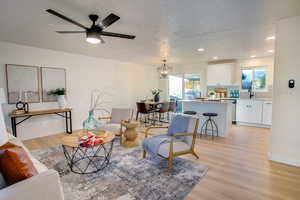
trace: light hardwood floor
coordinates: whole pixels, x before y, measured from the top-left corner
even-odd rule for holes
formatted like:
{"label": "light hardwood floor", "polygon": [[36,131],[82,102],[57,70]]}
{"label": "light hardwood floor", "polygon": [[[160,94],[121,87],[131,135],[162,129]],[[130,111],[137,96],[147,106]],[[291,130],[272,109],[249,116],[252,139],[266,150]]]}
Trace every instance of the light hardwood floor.
{"label": "light hardwood floor", "polygon": [[[233,126],[230,136],[226,138],[217,138],[213,141],[208,138],[197,139],[196,146],[196,151],[200,157],[198,160],[191,156],[184,157],[208,166],[209,168],[208,174],[197,184],[187,198],[189,200],[211,200],[218,199],[222,200],[237,199],[250,200],[266,199],[275,200],[279,199],[286,200],[295,199],[300,199],[300,168],[286,165],[269,161],[267,156],[269,145],[270,130],[268,129],[239,126]],[[58,134],[60,135],[49,136],[31,140],[24,141],[25,145],[30,149],[35,149],[55,145],[60,143],[60,138],[66,134]]]}

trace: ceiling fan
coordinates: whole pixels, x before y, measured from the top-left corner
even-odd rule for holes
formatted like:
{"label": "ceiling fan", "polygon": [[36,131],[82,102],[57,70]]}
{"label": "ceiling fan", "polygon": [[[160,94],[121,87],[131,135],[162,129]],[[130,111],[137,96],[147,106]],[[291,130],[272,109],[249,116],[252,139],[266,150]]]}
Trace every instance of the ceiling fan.
{"label": "ceiling fan", "polygon": [[63,15],[51,9],[47,9],[46,12],[47,12],[58,17],[75,25],[79,26],[79,27],[85,29],[82,31],[56,31],[57,33],[62,34],[71,34],[82,33],[86,33],[86,41],[93,44],[101,43],[105,43],[102,37],[100,36],[106,36],[124,38],[129,39],[133,39],[137,36],[110,32],[102,31],[106,28],[111,25],[115,22],[120,19],[120,17],[112,13],[110,14],[100,22],[97,25],[96,22],[98,20],[99,16],[94,14],[89,15],[89,19],[93,22],[90,28],[87,27]]}

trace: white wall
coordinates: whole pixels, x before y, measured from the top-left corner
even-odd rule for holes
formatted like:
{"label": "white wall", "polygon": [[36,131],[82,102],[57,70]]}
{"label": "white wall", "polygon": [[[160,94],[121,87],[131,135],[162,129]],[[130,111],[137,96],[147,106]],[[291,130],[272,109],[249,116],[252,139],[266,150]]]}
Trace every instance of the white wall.
{"label": "white wall", "polygon": [[[93,89],[99,89],[105,91],[110,94],[107,107],[135,107],[136,99],[141,96],[145,96],[150,94],[150,89],[154,87],[158,87],[157,74],[154,68],[146,66],[141,66],[130,63],[120,62],[112,60],[103,59],[55,51],[24,46],[8,43],[0,42],[0,87],[6,88],[5,69],[5,64],[18,64],[51,67],[61,67],[66,69],[67,73],[67,93],[69,106],[73,108],[73,130],[80,129],[82,122],[87,116],[90,100],[90,94]],[[46,116],[40,116],[32,118],[18,126],[18,136],[22,139],[34,138],[46,135],[64,132],[64,119],[54,115],[48,115]],[[40,103],[30,104],[30,110],[35,110],[57,108],[57,103]],[[6,105],[4,107],[6,118],[6,124],[10,128],[10,122],[7,115],[14,107],[14,105]]]}
{"label": "white wall", "polygon": [[[300,131],[299,127],[300,101],[300,58],[299,54],[300,50],[300,16],[279,21],[277,26],[276,41],[276,51],[275,60],[274,81],[273,108],[273,120],[271,140],[270,159],[276,161],[283,162],[289,164],[300,166]],[[288,79],[295,79],[296,83],[296,86],[293,90],[288,88]]]}

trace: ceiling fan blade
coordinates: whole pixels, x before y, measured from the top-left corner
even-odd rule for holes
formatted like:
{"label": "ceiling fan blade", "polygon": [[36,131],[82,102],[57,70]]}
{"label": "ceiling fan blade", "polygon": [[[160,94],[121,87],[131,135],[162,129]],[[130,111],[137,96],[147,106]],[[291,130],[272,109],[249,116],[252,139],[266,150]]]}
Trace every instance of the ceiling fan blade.
{"label": "ceiling fan blade", "polygon": [[108,32],[102,31],[100,34],[104,36],[118,37],[121,38],[131,39],[135,39],[136,36],[132,35],[121,34],[119,33]]}
{"label": "ceiling fan blade", "polygon": [[84,29],[86,29],[88,28],[83,25],[63,15],[51,9],[48,9],[45,11],[60,18],[71,23],[80,27]]}
{"label": "ceiling fan blade", "polygon": [[86,31],[56,31],[57,33],[64,34],[71,34],[82,33],[86,33]]}
{"label": "ceiling fan blade", "polygon": [[112,13],[110,14],[104,19],[103,19],[101,23],[103,26],[105,28],[109,26],[115,22],[120,19],[120,17]]}

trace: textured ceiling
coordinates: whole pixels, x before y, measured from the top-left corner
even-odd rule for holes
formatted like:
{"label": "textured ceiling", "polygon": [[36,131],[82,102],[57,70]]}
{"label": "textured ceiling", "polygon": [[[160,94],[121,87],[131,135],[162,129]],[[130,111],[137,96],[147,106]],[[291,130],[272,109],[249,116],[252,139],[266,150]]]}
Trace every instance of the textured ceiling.
{"label": "textured ceiling", "polygon": [[[272,55],[266,51],[274,48],[274,41],[265,41],[266,36],[275,35],[275,23],[279,19],[300,15],[300,0],[100,0],[13,0],[0,0],[0,40],[44,48],[82,54],[92,56],[151,65],[156,65],[161,62],[161,59],[166,57],[170,63],[181,65],[196,64],[202,61],[209,61],[215,56],[221,58],[249,58],[251,54],[260,57]],[[44,11],[49,8],[56,10],[85,25],[91,25],[87,15],[94,13],[103,18],[112,12],[120,16],[120,20],[107,29],[107,31],[133,34],[137,36],[135,40],[130,40],[104,37],[106,44],[92,45],[86,42],[84,34],[62,35],[55,33],[56,30],[81,30],[75,26],[57,18]],[[204,52],[197,52],[199,47],[206,48]]]}

